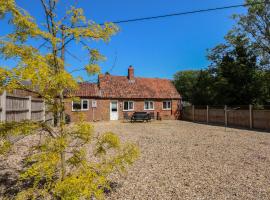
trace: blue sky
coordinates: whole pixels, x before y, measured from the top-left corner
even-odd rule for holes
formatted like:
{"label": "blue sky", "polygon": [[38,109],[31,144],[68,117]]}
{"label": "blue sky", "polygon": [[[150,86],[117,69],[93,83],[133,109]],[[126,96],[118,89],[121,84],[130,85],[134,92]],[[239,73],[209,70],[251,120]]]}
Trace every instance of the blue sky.
{"label": "blue sky", "polygon": [[[117,75],[126,75],[128,66],[132,64],[135,68],[135,76],[170,78],[179,70],[199,69],[207,67],[209,63],[206,58],[207,50],[224,41],[224,35],[231,29],[235,22],[231,18],[232,14],[245,12],[244,8],[233,9],[175,17],[123,24],[119,25],[120,31],[117,35],[113,37],[109,43],[97,42],[89,43],[94,48],[98,48],[107,58],[106,62],[101,63],[103,73],[110,70],[114,66],[113,70],[109,73]],[[243,3],[245,0],[169,0],[112,0],[79,0],[79,7],[84,8],[87,17],[99,23],[106,21],[114,21],[133,18],[159,15],[201,9],[211,8]],[[81,61],[76,60],[67,54],[66,58],[70,71],[87,63],[86,50],[81,50],[77,44],[74,42],[68,46],[70,52],[78,57]],[[17,0],[18,4],[24,8],[40,22],[44,22],[44,17],[38,0]],[[66,9],[72,1],[68,1],[60,0],[60,5],[59,9],[60,13]],[[0,35],[6,33],[11,29],[6,25],[5,21],[0,21],[1,30]],[[14,62],[6,61],[0,58],[0,65],[12,65]],[[82,76],[87,80],[89,79],[84,72],[77,72],[73,76]],[[35,46],[43,42],[35,41]]]}

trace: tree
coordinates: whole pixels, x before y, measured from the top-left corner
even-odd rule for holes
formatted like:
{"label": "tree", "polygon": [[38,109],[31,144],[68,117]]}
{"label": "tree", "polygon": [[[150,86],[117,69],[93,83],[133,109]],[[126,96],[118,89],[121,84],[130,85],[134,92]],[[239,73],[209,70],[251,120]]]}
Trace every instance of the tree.
{"label": "tree", "polygon": [[250,39],[253,44],[253,48],[256,50],[260,65],[264,70],[262,73],[261,79],[263,80],[263,91],[264,93],[260,101],[264,104],[269,104],[270,102],[270,43],[270,0],[246,0],[247,3],[252,4],[248,8],[248,14],[234,15],[238,22],[234,29],[235,32],[240,32],[248,34]]}
{"label": "tree", "polygon": [[262,93],[261,89],[262,83],[260,79],[260,72],[259,68],[257,64],[257,58],[255,53],[249,43],[249,40],[243,35],[234,35],[228,34],[226,38],[228,42],[224,45],[220,45],[214,49],[209,57],[212,61],[211,69],[214,77],[215,77],[215,82],[214,87],[216,92],[216,96],[215,98],[216,104],[239,105],[245,105],[257,103]]}
{"label": "tree", "polygon": [[246,0],[246,3],[249,4],[247,14],[235,15],[233,17],[237,20],[237,24],[232,31],[242,34],[247,34],[249,38],[250,38],[252,42],[253,48],[257,50],[257,56],[259,57],[261,66],[265,68],[270,68],[270,12],[270,0]]}
{"label": "tree", "polygon": [[213,87],[212,86],[214,79],[211,74],[209,70],[203,70],[197,71],[193,70],[189,70],[187,71],[180,71],[175,74],[173,82],[177,89],[181,95],[183,100],[196,105],[207,105],[212,104],[214,95]]}
{"label": "tree", "polygon": [[214,92],[212,85],[214,80],[209,70],[201,70],[195,83],[195,84],[192,89],[192,103],[195,105],[209,105],[213,104]]}
{"label": "tree", "polygon": [[[220,92],[221,95],[216,98],[220,98],[219,102],[222,102],[221,99],[225,100],[224,95],[230,95],[230,100],[228,99],[223,103],[235,103],[239,104],[250,103],[269,104],[269,98],[270,84],[269,80],[270,60],[270,4],[269,0],[246,0],[248,12],[245,14],[237,14],[233,16],[236,19],[237,23],[226,37],[227,43],[223,44],[217,45],[208,56],[209,60],[213,61],[211,65],[217,66],[223,63],[223,69],[226,64],[228,68],[238,69],[239,71],[232,74],[236,75],[237,74],[242,77],[234,77],[235,79],[239,78],[240,84],[234,83],[226,83],[227,79],[220,79],[217,86],[225,93]],[[246,78],[240,75],[244,73],[242,66],[235,67],[239,63],[245,66],[253,65],[256,68],[247,67],[252,74],[248,73]],[[238,54],[231,49],[236,48],[237,44],[243,55],[235,55]],[[241,37],[243,43],[245,43],[242,47],[249,49],[241,49],[241,44],[239,44],[239,37]],[[243,85],[244,81],[249,79],[252,80],[252,85],[248,83]],[[229,88],[231,88],[231,94],[227,94]],[[253,90],[248,93],[243,94],[249,90]],[[256,61],[254,61],[254,57],[256,57]],[[241,89],[245,87],[245,91]],[[234,93],[232,89],[236,89]],[[240,58],[237,61],[236,57]],[[243,97],[247,94],[246,98]],[[242,57],[247,56],[246,58]],[[246,59],[246,61],[242,60]]]}
{"label": "tree", "polygon": [[192,103],[199,105],[211,104],[220,105],[227,104],[231,105],[242,104],[270,104],[270,16],[270,4],[269,0],[246,0],[248,11],[246,14],[234,15],[237,23],[231,31],[225,36],[226,42],[215,47],[208,53],[208,58],[211,62],[209,69],[203,70],[196,76],[179,72],[175,75],[174,82],[179,92]]}
{"label": "tree", "polygon": [[176,88],[181,95],[183,101],[191,102],[192,101],[192,97],[194,85],[195,85],[200,71],[190,70],[186,71],[180,71],[175,74],[173,82],[176,87]]}
{"label": "tree", "polygon": [[[0,38],[0,53],[3,59],[14,59],[19,60],[15,68],[0,66],[0,92],[4,90],[11,92],[15,89],[19,89],[36,92],[51,106],[52,112],[56,113],[58,125],[54,128],[43,122],[32,122],[32,121],[5,123],[0,124],[0,153],[7,155],[13,144],[11,137],[22,135],[31,135],[39,132],[43,135],[39,143],[33,147],[31,156],[26,159],[26,167],[20,175],[20,181],[29,183],[27,188],[22,188],[16,198],[21,199],[89,199],[93,197],[103,199],[104,188],[109,188],[109,175],[116,170],[124,170],[126,166],[132,164],[138,156],[138,148],[133,144],[122,144],[114,133],[108,132],[98,136],[94,135],[93,125],[83,121],[71,126],[65,125],[64,108],[64,96],[66,91],[72,91],[67,94],[72,99],[72,92],[77,89],[77,81],[67,70],[67,66],[64,59],[66,46],[74,40],[88,50],[89,56],[89,64],[83,67],[91,76],[100,72],[98,62],[104,58],[97,49],[90,49],[88,42],[97,40],[108,41],[119,29],[112,23],[106,23],[102,26],[86,19],[82,9],[71,6],[64,16],[57,16],[57,10],[58,0],[40,0],[46,19],[45,27],[41,29],[32,16],[16,4],[15,0],[0,0],[0,17],[9,19],[10,24],[13,25],[14,31]],[[33,40],[44,40],[48,49],[46,53],[41,53],[39,49],[31,45]],[[90,143],[94,145],[92,154],[87,153],[87,148]],[[26,81],[32,84],[22,84]]]}

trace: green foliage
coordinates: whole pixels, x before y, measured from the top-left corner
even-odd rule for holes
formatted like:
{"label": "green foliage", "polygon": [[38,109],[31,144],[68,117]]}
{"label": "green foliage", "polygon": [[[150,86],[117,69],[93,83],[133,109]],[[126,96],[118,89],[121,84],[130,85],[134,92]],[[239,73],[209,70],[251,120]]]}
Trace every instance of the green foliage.
{"label": "green foliage", "polygon": [[11,142],[8,141],[8,140],[1,138],[0,143],[0,155],[4,155],[8,153],[9,152],[12,145]]}
{"label": "green foliage", "polygon": [[108,150],[112,148],[119,148],[120,144],[119,138],[117,136],[110,132],[106,133],[100,137],[100,139],[96,149],[96,155],[101,155],[106,153],[107,151]]}
{"label": "green foliage", "polygon": [[203,70],[200,74],[200,78],[196,78],[186,75],[190,72],[180,72],[175,75],[175,84],[179,91],[183,95],[183,99],[195,104],[205,105],[206,104],[216,104],[220,105],[227,104],[265,104],[270,104],[270,84],[269,80],[270,60],[270,17],[270,4],[262,0],[246,0],[246,3],[252,5],[247,6],[248,11],[244,14],[237,14],[233,16],[237,23],[229,33],[225,36],[226,43],[218,45],[208,53],[208,58],[211,62],[209,69]]}
{"label": "green foliage", "polygon": [[[20,176],[21,181],[26,182],[32,182],[30,188],[19,193],[18,200],[26,195],[32,198],[35,197],[48,197],[52,196],[56,198],[65,199],[89,199],[90,197],[94,197],[98,199],[103,199],[104,195],[104,188],[109,188],[109,180],[108,175],[119,170],[124,171],[127,166],[132,164],[138,158],[139,154],[138,148],[133,144],[121,144],[118,136],[110,132],[97,137],[93,138],[93,126],[85,122],[81,122],[63,132],[61,137],[54,138],[47,136],[40,145],[34,147],[35,153],[27,159],[26,163],[28,166],[24,172]],[[94,149],[103,149],[97,153],[89,154],[86,149],[90,148],[89,138],[92,138],[91,143]],[[65,161],[66,175],[63,177],[60,172],[61,167],[63,160],[61,159],[63,156],[68,158]]]}
{"label": "green foliage", "polygon": [[[236,35],[230,32],[226,37],[226,43],[217,46],[209,53],[208,58],[211,62],[211,64],[209,68],[205,70],[201,70],[196,77],[185,75],[191,72],[180,72],[175,77],[175,83],[181,95],[181,89],[183,89],[184,94],[188,94],[188,98],[190,102],[196,105],[238,105],[259,104],[263,104],[267,103],[266,100],[267,86],[263,84],[267,82],[265,79],[267,74],[258,66],[256,53],[252,47],[248,39],[245,35]],[[179,74],[183,75],[182,76],[181,82],[179,82]],[[188,93],[184,93],[188,90]],[[186,81],[186,83],[182,82]]]}
{"label": "green foliage", "polygon": [[[31,154],[25,161],[25,166],[20,175],[21,182],[23,186],[15,198],[20,200],[35,199],[88,199],[93,198],[104,199],[104,189],[109,187],[109,175],[119,171],[123,171],[136,160],[139,155],[138,147],[133,144],[122,144],[118,136],[110,132],[98,136],[94,135],[94,127],[82,120],[69,126],[65,124],[64,111],[65,113],[64,98],[65,94],[72,98],[72,91],[76,90],[78,86],[76,80],[67,69],[68,65],[64,60],[64,50],[68,43],[75,40],[79,44],[83,44],[83,48],[88,51],[89,59],[89,64],[83,67],[90,76],[100,73],[99,62],[105,59],[97,49],[91,49],[86,43],[99,40],[107,42],[119,30],[113,23],[106,23],[102,26],[86,19],[83,9],[72,6],[63,17],[58,16],[57,9],[58,0],[40,0],[46,19],[46,28],[41,29],[32,16],[17,5],[14,0],[0,0],[0,17],[8,19],[14,27],[12,33],[0,37],[0,54],[3,59],[16,59],[17,63],[15,67],[0,66],[0,92],[6,90],[11,93],[14,89],[19,89],[36,92],[40,97],[45,99],[46,103],[57,118],[57,127],[52,127],[43,122],[33,122],[29,121],[5,123],[0,124],[0,154],[7,155],[20,137],[37,134],[41,135],[39,143],[31,147]],[[41,51],[32,45],[33,39],[46,41],[47,52]],[[32,84],[21,84],[26,81]],[[93,149],[92,154],[89,149]]]}
{"label": "green foliage", "polygon": [[239,104],[243,105],[259,103],[259,99],[262,94],[260,89],[262,84],[259,78],[259,68],[256,62],[257,58],[253,50],[249,45],[248,40],[243,36],[233,36],[230,41],[233,47],[224,49],[224,54],[221,60],[213,60],[212,69],[216,76],[214,88],[217,93],[216,97],[216,101],[221,104],[235,105]]}
{"label": "green foliage", "polygon": [[8,153],[12,146],[12,142],[10,140],[10,136],[16,137],[28,135],[32,134],[33,130],[36,130],[41,127],[40,126],[39,124],[29,121],[25,121],[17,123],[15,122],[0,123],[0,155],[4,155]]}
{"label": "green foliage", "polygon": [[100,72],[100,67],[96,64],[89,64],[85,66],[85,68],[89,76],[90,74],[90,76],[93,75],[101,73]]}
{"label": "green foliage", "polygon": [[215,92],[213,88],[214,78],[210,72],[209,70],[201,70],[199,74],[196,82],[192,90],[192,103],[196,105],[207,105],[215,104],[214,100],[215,98]]}
{"label": "green foliage", "polygon": [[174,80],[173,82],[177,89],[177,90],[181,92],[182,100],[185,101],[192,101],[193,91],[195,85],[197,81],[200,71],[190,70],[186,71],[181,71],[177,72],[174,76]]}
{"label": "green foliage", "polygon": [[[249,36],[252,46],[256,51],[259,61],[260,66],[265,68],[270,69],[270,35],[269,31],[270,17],[269,19],[270,13],[270,6],[269,1],[261,0],[246,0],[246,3],[250,4],[255,3],[262,3],[260,4],[255,4],[247,7],[249,11],[245,14],[235,15],[234,17],[237,21],[237,25],[233,29],[233,31],[239,34],[245,34]],[[263,3],[267,1],[269,3]]]}
{"label": "green foliage", "polygon": [[12,122],[0,123],[0,137],[5,137],[9,135],[17,136],[20,135],[27,135],[32,134],[32,131],[37,129],[41,126],[37,123],[33,122],[26,120],[27,121],[17,122]]}

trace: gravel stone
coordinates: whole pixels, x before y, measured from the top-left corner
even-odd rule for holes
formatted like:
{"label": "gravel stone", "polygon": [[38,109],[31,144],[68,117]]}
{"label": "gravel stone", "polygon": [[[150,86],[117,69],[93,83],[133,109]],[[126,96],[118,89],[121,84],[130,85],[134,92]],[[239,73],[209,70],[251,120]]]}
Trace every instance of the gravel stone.
{"label": "gravel stone", "polygon": [[113,175],[112,178],[119,186],[108,195],[107,199],[121,199],[125,200],[134,199],[148,199],[159,200],[174,199],[196,199],[200,200],[207,199],[270,199],[270,134],[261,132],[229,128],[225,131],[224,127],[213,126],[181,121],[157,121],[149,123],[99,122],[95,124],[96,131],[101,133],[107,131],[112,131],[118,134],[122,140],[135,142],[139,145],[141,153],[140,159],[134,165],[129,168],[127,173],[123,175]]}
{"label": "gravel stone", "polygon": [[[270,134],[262,132],[253,131],[229,128],[225,131],[224,127],[206,125],[180,121],[156,121],[148,123],[130,123],[118,121],[114,122],[98,122],[94,123],[95,129],[97,133],[103,133],[107,131],[111,131],[119,135],[122,141],[132,142],[138,144],[141,152],[140,158],[129,168],[125,174],[113,174],[111,177],[113,190],[107,194],[106,200],[140,200],[144,199],[155,200],[175,200],[182,199],[189,200],[224,199],[237,200],[235,199],[252,200],[270,199]],[[7,163],[0,160],[0,200],[4,190],[5,186],[12,185],[13,178],[10,174],[16,177],[21,167],[21,160],[28,152],[29,147],[38,142],[38,137],[28,137],[21,141],[22,146],[14,148],[14,152],[20,155],[11,155]]]}

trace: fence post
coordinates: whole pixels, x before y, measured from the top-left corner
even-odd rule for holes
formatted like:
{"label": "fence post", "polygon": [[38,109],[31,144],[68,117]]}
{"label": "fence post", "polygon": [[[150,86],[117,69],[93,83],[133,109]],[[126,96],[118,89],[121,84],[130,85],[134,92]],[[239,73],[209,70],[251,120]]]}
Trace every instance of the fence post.
{"label": "fence post", "polygon": [[26,116],[27,120],[31,120],[31,111],[32,97],[30,96],[28,96],[27,105],[28,112],[27,113],[27,118]]}
{"label": "fence post", "polygon": [[195,107],[196,106],[192,105],[192,120],[195,121]]}
{"label": "fence post", "polygon": [[251,105],[249,105],[249,117],[250,129],[254,128],[253,127],[253,106]]}
{"label": "fence post", "polygon": [[0,114],[1,114],[0,117],[0,121],[2,122],[6,121],[6,91],[3,91],[3,92],[0,98],[1,104],[1,108],[2,110]]}
{"label": "fence post", "polygon": [[208,104],[206,108],[207,110],[206,111],[207,123],[208,125],[209,121],[209,108]]}
{"label": "fence post", "polygon": [[226,104],[224,108],[225,114],[225,125],[227,128],[228,124],[227,111],[227,106]]}

